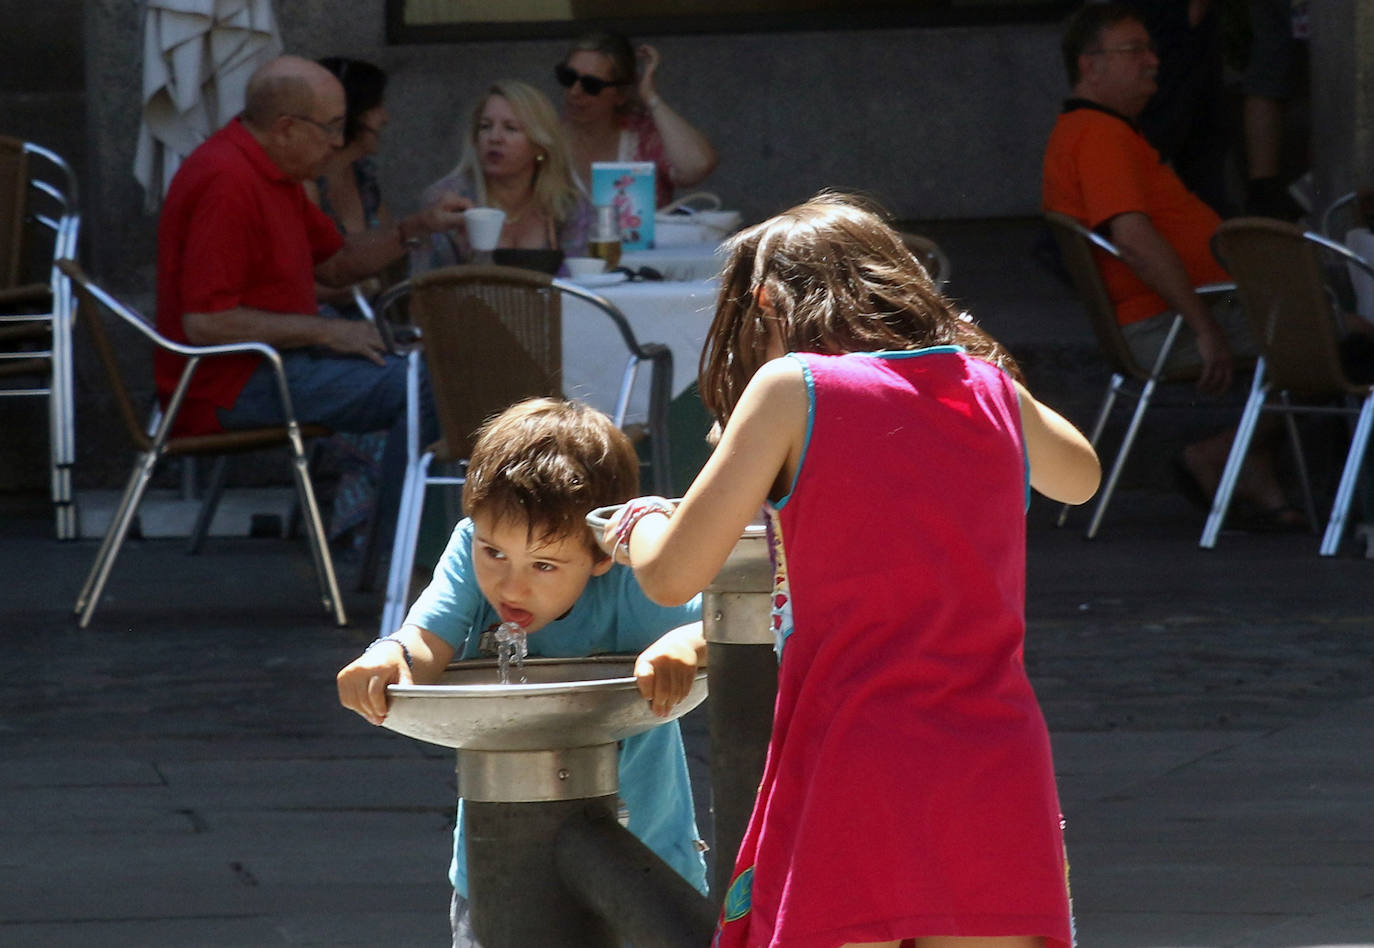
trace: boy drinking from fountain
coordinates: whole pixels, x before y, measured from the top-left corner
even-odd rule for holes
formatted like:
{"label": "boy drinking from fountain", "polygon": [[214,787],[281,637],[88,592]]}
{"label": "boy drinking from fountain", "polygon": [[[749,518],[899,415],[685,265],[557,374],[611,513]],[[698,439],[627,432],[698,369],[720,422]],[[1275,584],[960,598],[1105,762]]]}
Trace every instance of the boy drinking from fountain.
{"label": "boy drinking from fountain", "polygon": [[[634,671],[640,692],[660,715],[687,696],[699,665],[706,663],[698,597],[676,608],[655,605],[642,593],[631,571],[602,552],[584,517],[595,508],[624,502],[637,493],[639,462],[631,443],[605,415],[582,404],[542,398],[518,403],[483,425],[473,448],[462,498],[467,517],[456,526],[431,582],[412,607],[400,629],[376,641],[337,675],[340,703],[377,725],[387,717],[387,685],[437,682],[451,660],[496,656],[499,638],[516,626],[526,635],[530,656],[571,657],[639,651]],[[676,721],[624,740],[619,760],[620,794],[629,811],[628,829],[704,894],[705,876],[682,738]],[[466,866],[461,798],[450,875],[455,890],[451,912],[455,946],[476,946],[468,919]]]}

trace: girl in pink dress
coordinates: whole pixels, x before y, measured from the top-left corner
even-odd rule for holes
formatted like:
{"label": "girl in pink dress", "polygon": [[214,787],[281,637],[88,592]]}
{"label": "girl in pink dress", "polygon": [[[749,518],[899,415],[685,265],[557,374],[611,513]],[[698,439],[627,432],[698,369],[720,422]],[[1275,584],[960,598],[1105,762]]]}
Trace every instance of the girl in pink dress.
{"label": "girl in pink dress", "polygon": [[895,232],[848,197],[823,195],[734,237],[702,366],[702,398],[723,427],[719,445],[677,509],[651,499],[630,503],[603,539],[635,572],[650,599],[683,603],[711,581],[751,518],[765,505],[775,562],[774,626],[780,663],[775,718],[763,780],[725,900],[715,944],[721,948],[806,948],[913,943],[920,948],[1067,948],[1073,941],[1062,831],[1048,733],[1022,664],[1027,487],[1060,502],[1083,503],[1095,492],[1101,471],[1091,445],[1071,424],[1027,393],[1008,354],[942,297]]}

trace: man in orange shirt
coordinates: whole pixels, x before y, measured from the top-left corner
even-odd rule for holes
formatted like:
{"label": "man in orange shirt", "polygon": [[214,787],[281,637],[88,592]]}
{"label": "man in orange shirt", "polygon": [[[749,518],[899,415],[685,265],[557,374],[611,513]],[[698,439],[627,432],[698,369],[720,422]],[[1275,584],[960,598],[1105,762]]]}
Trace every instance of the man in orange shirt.
{"label": "man in orange shirt", "polygon": [[[1209,242],[1220,220],[1215,212],[1183,185],[1133,123],[1154,93],[1158,61],[1148,32],[1131,8],[1117,2],[1085,5],[1070,20],[1061,44],[1072,91],[1051,135],[1043,164],[1042,197],[1044,208],[1068,215],[1109,238],[1123,254],[1121,262],[1099,254],[1101,272],[1127,340],[1140,363],[1153,364],[1176,311],[1181,314],[1191,332],[1182,334],[1170,355],[1169,368],[1199,367],[1199,391],[1218,394],[1231,386],[1237,358],[1250,361],[1260,353],[1240,310],[1229,303],[1210,308],[1193,288],[1230,279],[1211,254]],[[1268,446],[1269,437],[1253,450],[1237,490],[1276,526],[1302,523],[1301,515],[1290,509],[1273,473]],[[1185,448],[1181,462],[1189,485],[1209,503],[1229,451],[1233,431],[1225,431]]]}

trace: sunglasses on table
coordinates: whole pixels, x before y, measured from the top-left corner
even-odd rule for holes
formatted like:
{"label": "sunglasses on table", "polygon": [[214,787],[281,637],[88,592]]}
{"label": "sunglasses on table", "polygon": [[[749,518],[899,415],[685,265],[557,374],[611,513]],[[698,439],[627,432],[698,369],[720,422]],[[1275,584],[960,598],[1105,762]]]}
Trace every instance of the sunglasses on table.
{"label": "sunglasses on table", "polygon": [[590,96],[598,96],[605,88],[628,85],[628,82],[608,80],[592,75],[579,73],[564,63],[560,63],[554,67],[555,77],[559,84],[565,88],[572,88],[574,84],[580,82],[584,91]]}

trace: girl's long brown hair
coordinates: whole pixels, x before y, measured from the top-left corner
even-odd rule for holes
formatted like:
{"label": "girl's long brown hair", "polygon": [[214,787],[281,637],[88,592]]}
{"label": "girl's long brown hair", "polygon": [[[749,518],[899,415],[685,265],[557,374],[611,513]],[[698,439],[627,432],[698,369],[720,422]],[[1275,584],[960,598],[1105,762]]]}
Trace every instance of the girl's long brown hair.
{"label": "girl's long brown hair", "polygon": [[[1009,353],[939,292],[922,266],[877,212],[856,196],[823,192],[805,203],[743,231],[728,241],[717,308],[699,364],[699,383],[703,404],[722,426],[727,421],[747,383],[764,361],[770,321],[777,329],[787,352],[842,353],[917,349],[953,343],[1021,378],[1019,369]],[[769,303],[770,313],[759,306],[761,297]]]}

